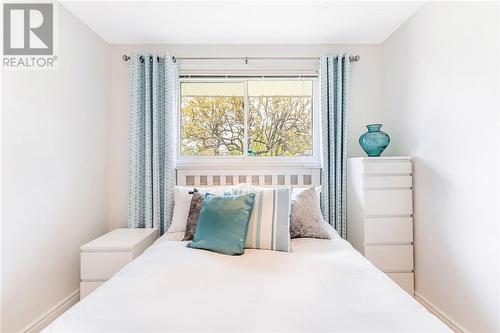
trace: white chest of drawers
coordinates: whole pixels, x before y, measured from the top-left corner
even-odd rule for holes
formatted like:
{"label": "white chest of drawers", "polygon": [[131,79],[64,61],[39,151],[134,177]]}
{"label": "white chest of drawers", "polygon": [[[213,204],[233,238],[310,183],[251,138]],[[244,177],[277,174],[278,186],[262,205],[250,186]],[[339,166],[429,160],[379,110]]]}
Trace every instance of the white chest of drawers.
{"label": "white chest of drawers", "polygon": [[157,228],[132,229],[120,228],[112,231],[82,246],[81,247],[81,271],[80,296],[81,300],[110,278],[119,270],[129,262],[138,256],[157,239],[158,233]]}
{"label": "white chest of drawers", "polygon": [[412,296],[414,291],[413,254],[413,223],[412,188],[412,166],[410,157],[369,157],[364,158],[348,158],[348,221],[347,235],[350,243],[376,266],[390,277]]}

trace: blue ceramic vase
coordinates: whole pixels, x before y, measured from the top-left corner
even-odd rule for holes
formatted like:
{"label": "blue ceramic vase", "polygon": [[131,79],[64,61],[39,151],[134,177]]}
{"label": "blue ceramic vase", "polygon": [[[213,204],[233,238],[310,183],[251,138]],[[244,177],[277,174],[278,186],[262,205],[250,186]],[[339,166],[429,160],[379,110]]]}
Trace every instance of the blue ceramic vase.
{"label": "blue ceramic vase", "polygon": [[382,152],[386,149],[390,142],[390,138],[388,134],[384,132],[380,131],[382,124],[371,124],[366,126],[368,131],[361,135],[359,139],[359,143],[364,151],[366,152],[369,157],[376,157],[380,156]]}

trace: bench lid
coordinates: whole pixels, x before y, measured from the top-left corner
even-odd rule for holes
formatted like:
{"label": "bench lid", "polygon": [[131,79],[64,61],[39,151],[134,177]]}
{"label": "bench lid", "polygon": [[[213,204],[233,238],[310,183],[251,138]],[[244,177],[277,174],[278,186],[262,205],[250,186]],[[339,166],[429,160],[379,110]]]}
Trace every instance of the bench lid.
{"label": "bench lid", "polygon": [[136,229],[120,228],[111,231],[85,244],[80,248],[82,252],[107,251],[133,251],[142,243],[146,240],[152,237],[156,238],[157,232],[158,234],[157,228],[140,228]]}

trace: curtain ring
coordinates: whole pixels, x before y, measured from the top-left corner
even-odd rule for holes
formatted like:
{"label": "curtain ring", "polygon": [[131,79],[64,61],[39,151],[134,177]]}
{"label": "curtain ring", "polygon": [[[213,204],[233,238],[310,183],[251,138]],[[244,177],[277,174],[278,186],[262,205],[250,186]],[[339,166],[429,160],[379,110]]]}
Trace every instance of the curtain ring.
{"label": "curtain ring", "polygon": [[144,63],[144,57],[142,56],[140,56],[139,59],[141,63]]}
{"label": "curtain ring", "polygon": [[173,63],[176,63],[176,59],[175,56],[171,56],[173,57],[171,59]]}

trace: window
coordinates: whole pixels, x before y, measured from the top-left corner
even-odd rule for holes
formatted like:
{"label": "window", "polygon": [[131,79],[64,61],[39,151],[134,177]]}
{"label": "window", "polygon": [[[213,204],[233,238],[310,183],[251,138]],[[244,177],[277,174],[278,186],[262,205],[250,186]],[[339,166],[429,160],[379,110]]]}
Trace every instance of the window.
{"label": "window", "polygon": [[182,82],[181,88],[181,155],[188,156],[234,156],[243,155],[244,147],[244,84],[240,82],[195,83]]}
{"label": "window", "polygon": [[257,160],[277,158],[311,158],[316,155],[314,148],[314,108],[313,79],[281,79],[277,80],[263,79],[237,80],[228,79],[216,81],[182,81],[180,89],[180,158],[201,157],[238,157],[248,160]]}
{"label": "window", "polygon": [[249,135],[248,156],[312,156],[312,81],[248,81],[248,127]]}

